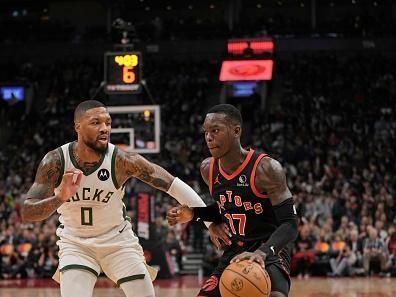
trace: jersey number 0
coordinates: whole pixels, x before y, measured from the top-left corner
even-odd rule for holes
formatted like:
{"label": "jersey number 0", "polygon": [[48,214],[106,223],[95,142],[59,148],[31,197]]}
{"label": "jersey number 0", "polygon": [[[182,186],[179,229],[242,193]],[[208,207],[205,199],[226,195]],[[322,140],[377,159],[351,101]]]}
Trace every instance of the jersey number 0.
{"label": "jersey number 0", "polygon": [[81,225],[92,226],[93,224],[93,218],[92,211],[92,207],[81,207]]}

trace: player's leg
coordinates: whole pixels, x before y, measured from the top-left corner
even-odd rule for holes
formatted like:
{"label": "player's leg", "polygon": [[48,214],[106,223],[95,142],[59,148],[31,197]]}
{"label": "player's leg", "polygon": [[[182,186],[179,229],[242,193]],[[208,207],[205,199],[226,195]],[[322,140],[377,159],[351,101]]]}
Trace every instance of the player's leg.
{"label": "player's leg", "polygon": [[269,296],[270,297],[287,297],[289,292],[290,284],[289,278],[286,276],[286,272],[276,265],[273,264],[266,267],[266,269],[270,277],[271,281],[271,292]]}
{"label": "player's leg", "polygon": [[143,258],[133,248],[125,247],[126,248],[121,248],[117,251],[108,255],[101,260],[102,271],[122,289],[127,297],[154,297],[155,295],[151,277]]}
{"label": "player's leg", "polygon": [[96,281],[100,273],[100,267],[92,251],[82,244],[78,239],[72,240],[69,238],[66,239],[61,236],[57,243],[59,247],[59,262],[61,293],[62,297],[81,296],[92,296],[93,289]]}
{"label": "player's leg", "polygon": [[[152,278],[144,261],[143,250],[141,246],[139,245],[137,237],[132,232],[130,223],[126,222],[119,228],[108,234],[109,240],[105,242],[101,245],[99,260],[103,271],[111,280],[121,287],[127,297],[155,297],[154,288],[152,282]],[[122,229],[122,233],[118,231]]]}
{"label": "player's leg", "polygon": [[93,291],[97,278],[93,273],[86,270],[70,269],[62,272],[60,281],[61,295],[63,297],[73,297],[77,296],[92,297]]}
{"label": "player's leg", "polygon": [[220,284],[220,278],[223,272],[228,265],[229,265],[230,261],[236,253],[236,252],[230,249],[227,249],[220,258],[218,264],[212,273],[209,278],[202,286],[197,296],[198,297],[221,297],[219,286]]}
{"label": "player's leg", "polygon": [[[148,272],[145,273],[142,278],[138,277],[140,278],[135,279],[132,277],[129,279],[122,279],[118,281],[118,283],[120,287],[124,292],[127,297],[154,297],[155,295],[154,288]],[[145,266],[144,263],[139,264],[143,266],[144,270]]]}

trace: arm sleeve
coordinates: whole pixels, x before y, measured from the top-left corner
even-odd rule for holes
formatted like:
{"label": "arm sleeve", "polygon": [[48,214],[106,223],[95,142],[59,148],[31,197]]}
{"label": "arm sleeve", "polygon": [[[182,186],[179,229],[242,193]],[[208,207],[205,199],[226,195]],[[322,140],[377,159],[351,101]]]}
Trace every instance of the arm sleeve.
{"label": "arm sleeve", "polygon": [[297,228],[298,222],[297,213],[292,198],[289,198],[280,204],[273,207],[276,218],[279,224],[278,228],[272,233],[270,237],[259,249],[266,253],[268,255],[275,255],[279,253],[288,243],[293,241],[297,238],[298,232]]}
{"label": "arm sleeve", "polygon": [[199,195],[188,185],[184,182],[178,178],[176,177],[173,181],[167,192],[168,194],[174,198],[182,205],[186,205],[190,207],[197,207],[195,206],[205,207],[206,205]]}
{"label": "arm sleeve", "polygon": [[201,220],[209,222],[213,222],[217,223],[222,222],[222,219],[217,203],[214,203],[206,207],[193,207],[194,215],[193,221],[194,220]]}
{"label": "arm sleeve", "polygon": [[[167,192],[168,194],[174,198],[182,205],[186,205],[190,207],[201,207],[205,209],[206,205],[199,195],[188,185],[184,182],[178,178],[176,177],[173,181],[170,187]],[[206,227],[209,227],[211,223],[208,221],[203,222],[205,223]]]}

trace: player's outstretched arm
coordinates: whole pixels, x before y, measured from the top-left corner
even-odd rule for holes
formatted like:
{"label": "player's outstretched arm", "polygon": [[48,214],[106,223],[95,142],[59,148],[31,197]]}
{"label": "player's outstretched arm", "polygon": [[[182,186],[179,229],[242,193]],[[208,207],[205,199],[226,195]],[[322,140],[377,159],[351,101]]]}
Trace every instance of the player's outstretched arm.
{"label": "player's outstretched arm", "polygon": [[[222,220],[220,213],[218,209],[217,204],[213,204],[209,206],[198,207],[194,207],[192,210],[193,215],[195,220],[202,220],[208,222],[221,222]],[[202,178],[207,185],[210,186],[209,176],[210,164],[210,159],[212,158],[206,158],[201,164],[200,170]]]}
{"label": "player's outstretched arm", "polygon": [[[42,160],[37,170],[34,183],[29,190],[21,210],[22,220],[26,222],[46,220],[59,207],[66,201],[70,199],[76,192],[82,177],[82,171],[75,169],[67,170],[63,176],[61,158],[58,152],[55,150],[49,152]],[[54,189],[60,183],[58,194],[54,195]]]}
{"label": "player's outstretched arm", "polygon": [[178,178],[172,175],[162,167],[149,161],[137,153],[127,152],[119,150],[117,154],[116,163],[116,175],[117,183],[120,185],[124,184],[129,178],[134,177],[154,187],[167,193],[178,201],[182,205],[187,205],[191,207],[200,206],[205,206],[204,202],[192,188]]}

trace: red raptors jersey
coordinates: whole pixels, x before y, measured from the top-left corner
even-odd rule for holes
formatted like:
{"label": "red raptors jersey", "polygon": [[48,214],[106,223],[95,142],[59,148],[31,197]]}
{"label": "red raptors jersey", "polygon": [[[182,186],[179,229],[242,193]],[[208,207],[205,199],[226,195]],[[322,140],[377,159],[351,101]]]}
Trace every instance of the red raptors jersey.
{"label": "red raptors jersey", "polygon": [[278,226],[270,201],[265,193],[259,193],[254,184],[256,169],[261,159],[269,156],[258,153],[251,149],[246,158],[239,168],[231,174],[228,174],[222,170],[220,160],[212,158],[210,162],[209,181],[209,185],[210,193],[217,203],[223,220],[229,227],[234,237],[246,241],[261,239],[265,241]]}

